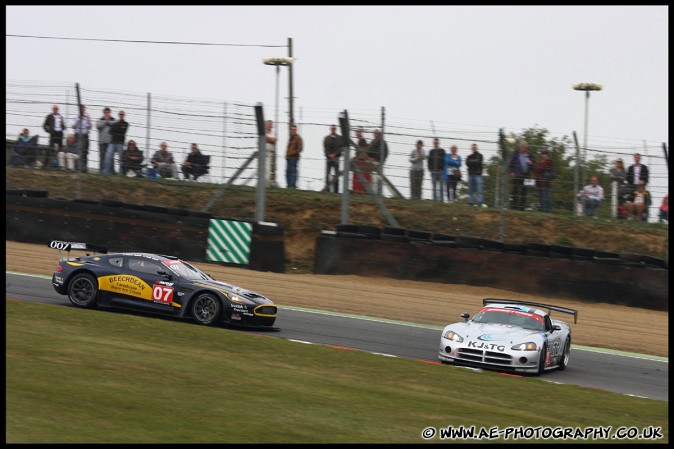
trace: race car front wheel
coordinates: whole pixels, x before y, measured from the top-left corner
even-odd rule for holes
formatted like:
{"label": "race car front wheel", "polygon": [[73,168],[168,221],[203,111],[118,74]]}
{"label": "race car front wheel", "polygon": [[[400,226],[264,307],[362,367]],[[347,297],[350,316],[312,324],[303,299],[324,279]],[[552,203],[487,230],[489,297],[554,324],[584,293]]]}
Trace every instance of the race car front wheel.
{"label": "race car front wheel", "polygon": [[559,365],[559,370],[565,370],[565,369],[568,365],[570,359],[570,355],[571,341],[570,337],[567,337],[563,350],[561,358]]}
{"label": "race car front wheel", "polygon": [[199,324],[208,325],[212,324],[219,319],[222,311],[220,300],[213,295],[208,293],[204,293],[195,298],[192,303],[192,314],[194,318]]}
{"label": "race car front wheel", "polygon": [[68,285],[67,291],[70,302],[77,307],[89,308],[95,307],[97,303],[98,287],[97,280],[92,275],[85,273],[81,273],[74,276]]}

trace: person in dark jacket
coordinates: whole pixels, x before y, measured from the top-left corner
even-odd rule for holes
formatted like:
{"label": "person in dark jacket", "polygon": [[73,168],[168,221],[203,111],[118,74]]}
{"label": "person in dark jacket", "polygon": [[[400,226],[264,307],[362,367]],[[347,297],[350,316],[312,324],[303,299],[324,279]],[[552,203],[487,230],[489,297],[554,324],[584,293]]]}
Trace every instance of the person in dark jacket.
{"label": "person in dark jacket", "polygon": [[60,150],[63,144],[64,133],[66,129],[66,125],[64,117],[60,114],[58,105],[53,105],[52,114],[47,115],[42,128],[50,135],[49,146],[44,157],[42,168],[45,169],[57,166],[56,155]]}
{"label": "person in dark jacket", "polygon": [[429,152],[427,162],[428,169],[431,175],[432,187],[432,196],[433,200],[443,202],[444,198],[444,192],[445,188],[444,175],[446,171],[445,160],[446,153],[444,149],[439,146],[439,138],[434,138],[433,143],[434,147]]}
{"label": "person in dark jacket", "polygon": [[542,150],[540,154],[540,159],[534,166],[534,176],[539,196],[540,210],[546,213],[551,213],[552,209],[549,191],[553,173],[553,163],[549,156],[549,150]]}
{"label": "person in dark jacket", "polygon": [[142,152],[138,148],[134,140],[129,140],[126,150],[122,153],[121,174],[124,175],[129,171],[135,172],[136,177],[143,177],[142,173],[144,156]]}
{"label": "person in dark jacket", "polygon": [[112,123],[110,127],[111,141],[106,150],[105,160],[103,174],[114,173],[114,156],[117,152],[120,162],[120,174],[123,174],[121,169],[122,159],[122,154],[124,150],[124,146],[125,136],[129,127],[129,123],[125,119],[125,111],[119,111],[118,115],[120,119]]}
{"label": "person in dark jacket", "polygon": [[200,151],[196,143],[191,143],[191,150],[186,159],[182,165],[182,170],[185,180],[190,180],[191,175],[195,181],[201,176],[207,173],[208,167],[204,155]]}
{"label": "person in dark jacket", "polygon": [[471,147],[472,152],[466,159],[466,163],[468,174],[468,201],[470,206],[476,206],[481,207],[483,204],[483,180],[482,176],[483,170],[483,156],[479,151],[477,144],[473,143]]}
{"label": "person in dark jacket", "polygon": [[[330,133],[324,139],[323,144],[326,163],[325,186],[323,190],[325,192],[330,192],[339,193],[339,163],[342,152],[343,145],[341,136],[336,132],[337,128],[334,124],[330,126]],[[329,175],[334,171],[333,178]]]}
{"label": "person in dark jacket", "polygon": [[39,151],[37,142],[39,135],[30,136],[29,131],[26,127],[18,137],[13,149],[13,155],[10,161],[10,165],[31,167],[36,162],[38,153]]}
{"label": "person in dark jacket", "polygon": [[634,153],[634,164],[630,165],[627,171],[626,180],[629,185],[631,190],[634,191],[638,185],[640,181],[644,181],[645,184],[648,184],[649,180],[649,171],[646,165],[641,164],[641,155],[638,153]]}

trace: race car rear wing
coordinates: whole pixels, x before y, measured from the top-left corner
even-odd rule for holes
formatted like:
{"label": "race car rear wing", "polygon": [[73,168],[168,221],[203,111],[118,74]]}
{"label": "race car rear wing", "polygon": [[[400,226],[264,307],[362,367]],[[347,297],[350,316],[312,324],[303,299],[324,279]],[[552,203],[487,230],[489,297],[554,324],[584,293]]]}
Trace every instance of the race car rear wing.
{"label": "race car rear wing", "polygon": [[483,301],[483,305],[494,303],[520,305],[539,307],[543,308],[548,309],[549,316],[553,310],[558,312],[570,314],[574,316],[574,324],[577,324],[578,311],[574,309],[558,306],[534,302],[515,300],[506,299],[488,298],[484,298]]}
{"label": "race car rear wing", "polygon": [[77,250],[99,252],[97,253],[107,254],[108,250],[106,247],[99,245],[87,243],[72,242],[54,241],[50,241],[49,247],[70,253],[71,250]]}

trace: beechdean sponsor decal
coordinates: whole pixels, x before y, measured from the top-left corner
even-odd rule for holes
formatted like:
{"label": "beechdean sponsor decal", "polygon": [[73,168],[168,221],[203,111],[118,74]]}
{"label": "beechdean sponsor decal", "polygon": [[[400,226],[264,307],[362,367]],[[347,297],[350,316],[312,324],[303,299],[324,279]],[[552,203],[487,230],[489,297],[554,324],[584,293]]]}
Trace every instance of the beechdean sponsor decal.
{"label": "beechdean sponsor decal", "polygon": [[152,299],[152,289],[146,282],[136,276],[124,275],[113,275],[111,276],[103,276],[99,278],[99,286],[100,290],[107,291],[119,294],[150,300]]}
{"label": "beechdean sponsor decal", "polygon": [[505,346],[503,345],[499,345],[491,343],[485,343],[481,342],[469,341],[467,345],[467,347],[472,348],[488,350],[494,350],[502,352],[506,351],[505,350]]}
{"label": "beechdean sponsor decal", "polygon": [[49,246],[52,248],[65,251],[70,251],[71,247],[71,243],[59,241],[51,241]]}

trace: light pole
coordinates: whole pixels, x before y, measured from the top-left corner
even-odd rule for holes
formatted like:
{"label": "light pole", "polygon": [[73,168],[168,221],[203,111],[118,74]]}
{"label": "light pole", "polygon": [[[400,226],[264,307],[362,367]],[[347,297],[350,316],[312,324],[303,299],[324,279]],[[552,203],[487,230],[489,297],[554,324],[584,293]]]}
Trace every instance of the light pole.
{"label": "light pole", "polygon": [[[276,82],[275,115],[275,131],[276,143],[278,143],[278,118],[279,96],[279,88],[280,66],[291,66],[294,58],[278,57],[267,57],[263,59],[264,65],[269,65],[276,66]],[[277,187],[276,178],[276,156],[277,152],[276,149],[277,147],[275,143],[273,153],[269,155],[268,159],[270,160],[269,182],[272,187]]]}
{"label": "light pole", "polygon": [[581,185],[585,184],[586,157],[587,149],[588,116],[589,106],[590,91],[599,91],[603,89],[603,85],[598,83],[577,83],[572,85],[573,89],[580,91],[585,91],[585,111],[584,128],[583,151],[583,155],[582,159],[583,163],[583,169],[581,173]]}

